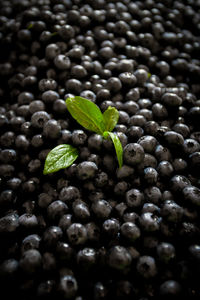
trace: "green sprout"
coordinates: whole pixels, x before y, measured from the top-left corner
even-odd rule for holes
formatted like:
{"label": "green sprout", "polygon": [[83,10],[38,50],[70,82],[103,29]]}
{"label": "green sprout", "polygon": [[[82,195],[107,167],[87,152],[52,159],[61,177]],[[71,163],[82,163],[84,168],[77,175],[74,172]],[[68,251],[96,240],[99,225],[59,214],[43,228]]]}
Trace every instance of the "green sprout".
{"label": "green sprout", "polygon": [[[116,133],[112,132],[118,121],[119,117],[119,113],[117,109],[113,107],[109,106],[106,111],[102,114],[98,106],[91,101],[87,99],[83,98],[79,96],[75,96],[74,98],[66,98],[66,105],[68,110],[74,119],[82,126],[86,129],[94,132],[101,135],[104,139],[111,139],[114,145],[118,161],[119,167],[120,169],[123,164],[123,149],[120,141]],[[47,174],[55,172],[59,170],[70,166],[77,159],[78,155],[78,150],[70,145],[64,144],[56,147],[49,152],[46,158],[43,174]]]}

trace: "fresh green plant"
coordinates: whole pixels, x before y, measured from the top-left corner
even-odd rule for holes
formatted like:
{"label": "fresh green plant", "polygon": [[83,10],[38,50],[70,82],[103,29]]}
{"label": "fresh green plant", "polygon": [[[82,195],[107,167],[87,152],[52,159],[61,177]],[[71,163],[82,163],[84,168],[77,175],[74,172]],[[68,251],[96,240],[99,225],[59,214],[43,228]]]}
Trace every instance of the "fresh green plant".
{"label": "fresh green plant", "polygon": [[[114,145],[118,161],[119,167],[121,168],[123,164],[123,149],[120,141],[117,135],[112,132],[118,121],[119,117],[119,113],[117,109],[113,107],[109,106],[106,111],[102,114],[98,106],[91,101],[86,99],[79,96],[75,96],[74,98],[66,98],[66,105],[68,110],[74,119],[82,126],[88,130],[92,131],[102,136],[106,139],[111,139]],[[68,167],[77,159],[78,155],[78,150],[70,145],[64,144],[56,147],[49,152],[46,159],[43,174],[47,174],[52,173],[64,168]]]}

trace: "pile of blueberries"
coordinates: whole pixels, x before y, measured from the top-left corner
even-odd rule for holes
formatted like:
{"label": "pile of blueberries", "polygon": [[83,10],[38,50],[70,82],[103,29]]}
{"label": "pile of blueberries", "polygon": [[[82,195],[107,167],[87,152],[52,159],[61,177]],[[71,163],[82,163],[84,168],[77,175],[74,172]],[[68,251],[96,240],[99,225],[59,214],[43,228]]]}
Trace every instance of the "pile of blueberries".
{"label": "pile of blueberries", "polygon": [[[20,299],[69,299],[82,300],[125,299],[146,300],[175,299],[200,300],[200,294],[200,114],[200,0],[143,0],[139,1],[125,0],[0,0],[0,160],[0,271],[1,293],[6,295],[4,299],[20,296]],[[123,144],[123,166],[119,169],[113,145],[110,140],[103,140],[101,136],[83,129],[71,116],[66,108],[65,99],[79,95],[92,101],[104,112],[111,105],[119,110],[119,121],[114,130]],[[79,157],[73,165],[56,173],[43,175],[44,162],[48,152],[59,144],[71,144],[79,150]]]}

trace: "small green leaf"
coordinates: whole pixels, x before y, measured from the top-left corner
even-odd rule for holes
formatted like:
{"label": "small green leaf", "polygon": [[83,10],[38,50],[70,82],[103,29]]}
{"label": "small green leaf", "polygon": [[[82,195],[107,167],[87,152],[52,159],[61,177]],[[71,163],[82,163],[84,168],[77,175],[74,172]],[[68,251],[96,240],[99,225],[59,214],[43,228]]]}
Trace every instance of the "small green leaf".
{"label": "small green leaf", "polygon": [[114,145],[118,161],[119,167],[120,168],[122,167],[123,163],[123,150],[122,145],[120,140],[116,134],[111,132],[105,131],[103,135],[106,138],[108,138],[109,135],[110,137],[111,138]]}
{"label": "small green leaf", "polygon": [[153,75],[151,73],[148,73],[148,78],[149,78]]}
{"label": "small green leaf", "polygon": [[95,132],[102,135],[105,130],[105,125],[103,115],[97,105],[95,104],[91,101],[87,99],[83,98],[79,96],[75,96],[74,98],[67,98],[66,101],[67,108],[70,113],[75,120],[81,125],[87,129]]}
{"label": "small green leaf", "polygon": [[49,152],[46,158],[45,163],[43,174],[45,175],[51,173],[55,172],[61,169],[69,167],[77,158],[78,156],[78,150],[70,145],[66,144],[62,144],[57,146]]}
{"label": "small green leaf", "polygon": [[112,131],[116,125],[118,121],[119,117],[119,113],[117,109],[113,107],[109,106],[105,112],[103,114],[105,125],[105,131]]}

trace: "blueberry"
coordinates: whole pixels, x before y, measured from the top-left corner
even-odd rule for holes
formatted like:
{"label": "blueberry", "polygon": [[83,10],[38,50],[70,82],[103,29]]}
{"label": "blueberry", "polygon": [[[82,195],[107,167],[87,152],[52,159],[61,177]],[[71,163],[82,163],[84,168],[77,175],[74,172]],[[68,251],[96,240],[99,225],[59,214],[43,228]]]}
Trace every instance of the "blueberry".
{"label": "blueberry", "polygon": [[42,282],[38,285],[37,292],[37,296],[40,297],[47,297],[52,294],[53,290],[55,286],[55,281],[53,280],[47,280]]}
{"label": "blueberry", "polygon": [[153,213],[149,212],[144,212],[146,213],[142,213],[142,215],[140,217],[140,224],[143,230],[149,232],[151,232],[158,231],[160,227],[160,223],[161,219]]}
{"label": "blueberry", "polygon": [[65,70],[69,69],[71,65],[71,61],[70,61],[69,57],[65,56],[67,55],[60,54],[54,57],[54,63],[56,67],[60,70]]}
{"label": "blueberry", "polygon": [[115,77],[110,77],[107,82],[106,87],[109,90],[114,92],[115,93],[119,91],[120,91],[120,90],[122,86],[122,84],[119,78]]}
{"label": "blueberry", "polygon": [[114,247],[110,249],[108,257],[108,265],[112,268],[117,270],[121,270],[122,271],[130,267],[132,260],[130,253],[128,251],[125,247],[121,246],[114,246]]}
{"label": "blueberry", "polygon": [[9,278],[11,278],[15,276],[16,276],[17,272],[19,268],[19,263],[16,259],[12,258],[5,260],[1,263],[0,268],[0,272],[1,276]]}
{"label": "blueberry", "polygon": [[98,169],[95,163],[91,162],[83,161],[85,162],[83,162],[79,164],[78,163],[77,170],[77,175],[78,179],[83,180],[94,178],[96,173]]}
{"label": "blueberry", "polygon": [[79,223],[73,223],[72,226],[71,224],[67,230],[67,235],[68,239],[71,244],[76,246],[77,245],[84,245],[87,240],[87,232],[86,227]]}
{"label": "blueberry", "polygon": [[157,254],[159,258],[159,260],[160,260],[165,263],[170,263],[168,262],[175,258],[175,250],[174,246],[170,243],[163,242],[161,243],[157,246]]}
{"label": "blueberry", "polygon": [[161,209],[161,215],[165,218],[170,222],[180,222],[183,216],[183,208],[176,203],[172,200],[166,200],[163,205]]}
{"label": "blueberry", "polygon": [[77,253],[77,262],[78,266],[82,268],[85,272],[85,270],[87,271],[89,270],[95,265],[97,257],[95,249],[91,248],[85,248],[81,250]]}
{"label": "blueberry", "polygon": [[176,107],[181,105],[182,104],[182,100],[178,95],[171,93],[166,93],[162,96],[161,100],[164,104],[165,105],[169,107]]}
{"label": "blueberry", "polygon": [[9,189],[2,191],[0,195],[0,205],[3,206],[8,207],[8,206],[13,204],[15,200],[15,197],[13,191]]}
{"label": "blueberry", "polygon": [[116,174],[118,179],[123,179],[127,178],[132,175],[134,174],[134,169],[132,167],[125,165],[124,164],[121,168],[117,169],[117,170]]}
{"label": "blueberry", "polygon": [[133,242],[139,238],[141,234],[140,231],[140,230],[134,223],[130,222],[126,222],[121,225],[121,233],[124,238],[131,242]]}
{"label": "blueberry", "polygon": [[[56,92],[52,90],[48,90],[43,93],[42,94],[42,100],[43,100],[45,104],[49,104],[54,103],[58,98],[59,100],[59,94]],[[39,109],[42,110],[44,109]],[[44,104],[43,105],[44,107]]]}
{"label": "blueberry", "polygon": [[168,299],[168,297],[171,297],[173,299],[177,299],[177,297],[181,296],[182,290],[181,286],[177,281],[173,280],[167,280],[161,284],[159,292],[160,292],[160,296],[164,299]]}
{"label": "blueberry", "polygon": [[61,132],[61,127],[56,120],[51,119],[46,122],[45,123],[43,127],[43,133],[46,138],[52,139],[56,139],[60,136]]}
{"label": "blueberry", "polygon": [[198,263],[200,262],[200,246],[198,244],[194,244],[189,247],[189,251],[191,256],[194,260],[197,264]]}
{"label": "blueberry", "polygon": [[59,54],[60,50],[58,46],[59,45],[57,45],[53,43],[52,44],[48,44],[45,50],[46,58],[51,60],[53,59]]}
{"label": "blueberry", "polygon": [[143,136],[137,141],[139,145],[143,147],[144,151],[150,153],[154,153],[156,147],[158,142],[157,141],[155,137],[151,136],[150,136],[146,135],[148,136]]}
{"label": "blueberry", "polygon": [[33,127],[38,128],[43,128],[44,124],[50,119],[50,117],[48,113],[44,111],[38,111],[34,113],[33,114],[31,118],[31,123]]}
{"label": "blueberry", "polygon": [[16,148],[20,149],[25,151],[29,148],[30,144],[29,140],[27,139],[25,135],[18,135],[15,140],[15,144]]}
{"label": "blueberry", "polygon": [[192,186],[187,186],[182,189],[184,190],[182,190],[185,201],[188,202],[188,201],[194,205],[199,206],[200,206],[200,189],[196,187],[191,185]]}
{"label": "blueberry", "polygon": [[142,69],[139,69],[135,71],[134,74],[137,80],[137,82],[139,85],[143,85],[147,80],[148,78],[148,74],[146,70]]}
{"label": "blueberry", "polygon": [[98,173],[95,179],[95,186],[99,188],[101,188],[107,185],[108,181],[108,175],[104,172],[100,172],[102,173]]}
{"label": "blueberry", "polygon": [[149,202],[156,204],[158,204],[162,198],[162,194],[159,188],[155,186],[151,186],[147,188],[144,191],[144,195],[146,200]]}
{"label": "blueberry", "polygon": [[156,184],[156,183],[158,179],[158,173],[154,168],[150,167],[146,168],[144,170],[144,180],[146,183],[151,185]]}
{"label": "blueberry", "polygon": [[58,33],[61,37],[62,39],[66,41],[69,40],[69,39],[74,37],[75,33],[74,28],[70,25],[66,25],[62,26],[59,30]]}
{"label": "blueberry", "polygon": [[184,144],[184,140],[182,135],[174,131],[169,131],[164,134],[164,138],[166,143],[170,149],[178,149],[182,148]]}
{"label": "blueberry", "polygon": [[59,221],[58,227],[59,226],[62,230],[64,233],[67,229],[72,223],[72,215],[70,214],[66,214],[62,215]]}
{"label": "blueberry", "polygon": [[20,267],[25,273],[32,274],[40,270],[42,262],[42,257],[39,251],[35,249],[32,249],[25,251],[22,256],[19,262]]}
{"label": "blueberry", "polygon": [[129,143],[131,144],[127,144],[124,148],[124,160],[128,165],[132,165],[139,164],[144,158],[144,151],[143,147],[136,143]]}
{"label": "blueberry", "polygon": [[9,131],[5,132],[5,133],[1,135],[0,140],[2,146],[7,148],[12,147],[15,141],[15,136],[14,132],[10,131]]}
{"label": "blueberry", "polygon": [[74,130],[72,133],[71,137],[72,139],[73,144],[76,146],[84,145],[87,138],[87,136],[83,130]]}
{"label": "blueberry", "polygon": [[149,212],[155,214],[159,214],[160,212],[160,208],[156,205],[152,203],[144,203],[142,210],[142,214],[143,213]]}
{"label": "blueberry", "polygon": [[183,148],[184,152],[188,155],[189,155],[200,150],[200,145],[196,140],[192,139],[185,139],[184,141]]}
{"label": "blueberry", "polygon": [[76,280],[73,276],[69,275],[64,275],[66,276],[61,277],[59,282],[58,289],[59,292],[61,296],[65,299],[70,299],[74,298],[76,294],[78,289],[78,285]]}
{"label": "blueberry", "polygon": [[46,229],[43,235],[43,240],[44,244],[47,248],[50,247],[55,247],[58,241],[62,238],[63,234],[62,229],[57,226],[50,226],[50,227]]}
{"label": "blueberry", "polygon": [[37,227],[38,223],[37,217],[35,215],[31,214],[28,214],[26,213],[22,215],[19,218],[19,225],[22,227],[24,227],[28,229],[32,229],[36,227]]}
{"label": "blueberry", "polygon": [[17,155],[16,151],[13,149],[5,149],[1,151],[0,154],[0,160],[4,163],[12,163],[16,161]]}
{"label": "blueberry", "polygon": [[21,183],[22,182],[20,178],[16,177],[13,177],[7,181],[7,185],[9,189],[10,188],[12,190],[16,190],[20,187]]}
{"label": "blueberry", "polygon": [[0,232],[5,233],[14,232],[16,231],[18,226],[19,226],[19,216],[17,214],[13,213],[9,214],[8,214],[5,216],[0,218]]}
{"label": "blueberry", "polygon": [[73,93],[73,92],[77,94],[81,94],[80,93],[82,90],[82,85],[81,81],[80,81],[77,79],[72,78],[72,79],[67,80],[65,84],[66,88],[68,91]]}
{"label": "blueberry", "polygon": [[80,198],[80,192],[78,188],[74,186],[70,186],[66,187],[63,187],[60,192],[59,197],[61,201],[62,199],[62,201],[67,203],[70,202],[75,199]]}
{"label": "blueberry", "polygon": [[56,253],[60,261],[64,262],[62,263],[70,262],[70,260],[74,258],[74,254],[75,254],[73,249],[70,245],[65,242],[58,242],[58,243],[56,247]]}
{"label": "blueberry", "polygon": [[37,172],[41,166],[41,161],[38,159],[33,159],[35,160],[31,160],[28,164],[28,171],[31,173]]}
{"label": "blueberry", "polygon": [[112,208],[109,203],[105,200],[98,200],[93,203],[91,209],[92,207],[92,210],[96,216],[97,218],[101,218],[104,219],[108,218],[112,210]]}
{"label": "blueberry", "polygon": [[38,250],[40,245],[41,239],[39,235],[35,234],[33,234],[26,236],[23,240],[21,246],[21,252],[23,253],[28,250],[32,249],[36,249]]}
{"label": "blueberry", "polygon": [[107,294],[107,290],[103,283],[101,282],[97,282],[96,284],[95,282],[93,294],[94,294],[94,299],[96,300],[103,299],[105,298]]}
{"label": "blueberry", "polygon": [[188,164],[187,163],[184,159],[180,158],[176,158],[176,160],[175,158],[172,164],[173,168],[174,168],[175,172],[180,173],[178,174],[184,173],[187,168]]}
{"label": "blueberry", "polygon": [[57,201],[54,201],[48,206],[47,211],[48,218],[53,220],[58,219],[64,215],[68,210],[68,206],[63,202],[59,200],[55,200]]}
{"label": "blueberry", "polygon": [[181,193],[184,188],[191,185],[191,184],[188,178],[184,176],[180,175],[176,175],[172,177],[170,182],[171,184],[171,190],[176,193]]}
{"label": "blueberry", "polygon": [[108,219],[104,222],[102,226],[103,228],[103,232],[110,237],[112,237],[116,236],[119,231],[120,227],[119,221],[117,219],[111,218],[113,219]]}
{"label": "blueberry", "polygon": [[173,167],[170,162],[166,161],[161,161],[158,165],[157,170],[160,177],[166,178],[169,177],[167,178],[171,177],[171,174],[172,176],[174,169],[173,171]]}
{"label": "blueberry", "polygon": [[38,199],[38,203],[39,207],[43,208],[47,208],[50,203],[51,203],[53,199],[52,198],[49,194],[45,193],[41,193],[40,195],[39,193]]}
{"label": "blueberry", "polygon": [[40,91],[43,92],[47,91],[48,90],[55,90],[57,87],[57,82],[53,79],[41,79],[38,84],[39,88]]}
{"label": "blueberry", "polygon": [[86,203],[83,201],[79,200],[75,200],[73,203],[72,208],[73,206],[73,212],[77,220],[84,222],[84,221],[88,220],[90,216],[90,212],[88,207]]}
{"label": "blueberry", "polygon": [[197,175],[199,173],[200,167],[200,152],[195,152],[189,155],[189,168],[191,173],[195,175]]}
{"label": "blueberry", "polygon": [[94,222],[90,222],[85,225],[87,231],[87,235],[88,241],[90,241],[92,243],[99,243],[100,235],[100,229]]}
{"label": "blueberry", "polygon": [[126,202],[129,208],[130,207],[141,207],[144,201],[144,196],[142,192],[137,189],[132,189],[126,192]]}
{"label": "blueberry", "polygon": [[140,257],[139,258],[136,267],[139,274],[143,277],[147,279],[150,278],[155,277],[157,273],[157,269],[155,259],[153,257],[149,256],[142,256]]}

